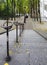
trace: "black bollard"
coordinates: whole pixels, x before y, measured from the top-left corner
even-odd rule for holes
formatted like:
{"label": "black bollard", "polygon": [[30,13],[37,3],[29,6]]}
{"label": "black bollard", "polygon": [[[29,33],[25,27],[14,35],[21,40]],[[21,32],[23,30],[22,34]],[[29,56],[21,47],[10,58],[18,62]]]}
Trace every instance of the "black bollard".
{"label": "black bollard", "polygon": [[18,36],[21,36],[21,24],[20,27],[20,35]]}
{"label": "black bollard", "polygon": [[8,26],[8,22],[9,16],[8,18],[9,13],[8,4],[8,0],[6,0],[7,2],[7,26],[4,25],[6,30],[7,30],[7,55],[5,60],[8,62],[12,59],[11,58],[9,54],[9,29],[11,29],[12,25],[10,26]]}
{"label": "black bollard", "polygon": [[16,43],[18,43],[18,22],[14,22],[14,24],[16,27]]}
{"label": "black bollard", "polygon": [[22,26],[22,33],[24,29],[24,23]]}
{"label": "black bollard", "polygon": [[2,27],[6,30],[7,42],[7,55],[5,59],[5,61],[9,62],[10,60],[11,62],[11,56],[9,54],[9,29],[13,28],[12,27],[12,24],[8,26],[8,19],[7,21],[7,25],[6,27],[5,22]]}
{"label": "black bollard", "polygon": [[16,43],[18,43],[18,26],[20,27],[20,35],[19,36],[21,36],[22,31],[23,33],[24,27],[24,23],[14,22],[14,24],[16,27]]}
{"label": "black bollard", "polygon": [[16,25],[16,43],[18,43],[18,22]]}
{"label": "black bollard", "polygon": [[7,28],[7,52],[6,61],[8,61],[8,63],[11,59],[10,55],[9,54],[9,38],[8,27]]}
{"label": "black bollard", "polygon": [[26,23],[26,19],[24,15],[24,23]]}
{"label": "black bollard", "polygon": [[41,16],[40,18],[40,25],[41,23]]}

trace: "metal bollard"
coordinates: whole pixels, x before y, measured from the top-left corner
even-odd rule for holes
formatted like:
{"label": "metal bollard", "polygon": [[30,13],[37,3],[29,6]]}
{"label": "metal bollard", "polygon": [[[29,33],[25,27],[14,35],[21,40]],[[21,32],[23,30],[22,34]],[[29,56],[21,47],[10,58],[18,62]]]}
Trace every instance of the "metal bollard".
{"label": "metal bollard", "polygon": [[26,18],[24,16],[24,23],[26,23]]}
{"label": "metal bollard", "polygon": [[18,36],[21,36],[21,31],[22,33],[21,28],[21,24],[20,26],[20,35]]}
{"label": "metal bollard", "polygon": [[24,23],[22,26],[22,33],[24,29]]}
{"label": "metal bollard", "polygon": [[22,31],[23,33],[24,27],[24,23],[14,22],[14,24],[16,27],[16,43],[18,43],[18,26],[20,27],[20,35],[19,36],[21,36]]}
{"label": "metal bollard", "polygon": [[29,65],[30,65],[30,51],[28,54],[28,61]]}
{"label": "metal bollard", "polygon": [[[8,32],[6,32],[7,40],[7,55],[5,59],[8,63],[11,59],[11,56],[9,54],[9,31],[12,27],[12,24],[8,26],[8,22],[8,19],[7,22],[5,22],[2,27],[3,28]],[[5,25],[6,23],[7,23],[7,25]],[[11,23],[10,21],[9,23]]]}
{"label": "metal bollard", "polygon": [[11,59],[10,55],[9,54],[9,38],[8,27],[7,29],[7,52],[6,61],[8,61],[8,63]]}
{"label": "metal bollard", "polygon": [[16,25],[16,43],[18,43],[18,25]]}

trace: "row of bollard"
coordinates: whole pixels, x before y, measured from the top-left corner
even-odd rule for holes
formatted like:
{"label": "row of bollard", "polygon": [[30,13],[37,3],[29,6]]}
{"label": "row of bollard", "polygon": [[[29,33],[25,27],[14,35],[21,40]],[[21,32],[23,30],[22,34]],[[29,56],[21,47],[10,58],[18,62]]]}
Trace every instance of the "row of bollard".
{"label": "row of bollard", "polygon": [[24,29],[24,23],[22,23],[14,22],[14,24],[16,27],[16,43],[18,43],[18,25],[20,29],[20,34],[19,35],[20,37]]}
{"label": "row of bollard", "polygon": [[[5,61],[9,62],[10,60],[11,62],[11,56],[9,54],[9,30],[12,28],[13,24],[16,26],[16,43],[20,42],[18,40],[18,25],[20,29],[20,34],[19,35],[20,37],[24,29],[24,25],[25,22],[26,24],[26,18],[24,18],[24,22],[24,23],[23,23],[16,22],[12,23],[13,22],[8,22],[8,19],[7,22],[6,22],[5,22],[2,27],[3,28],[6,30],[7,42],[7,55],[5,59]],[[10,25],[8,25],[8,23],[10,23],[12,24]],[[5,24],[7,23],[7,25]]]}
{"label": "row of bollard", "polygon": [[[8,23],[9,17],[8,18],[9,14],[7,13],[9,13],[8,4],[8,0],[6,1],[7,3],[7,11],[6,9],[7,15],[6,14],[7,19],[7,23],[6,21],[7,25],[5,25],[5,22],[2,27],[7,31],[6,34],[7,32],[6,36],[7,34],[7,55],[5,59],[8,63],[11,59],[11,56],[9,54],[9,31],[12,27],[14,23],[15,26],[16,26],[16,43],[18,43],[18,26],[20,26],[20,37],[21,35],[21,29],[23,33],[24,28],[24,24],[25,23],[26,23],[26,17],[28,16],[24,16],[24,22],[24,23],[17,23],[19,22],[15,22],[12,24],[10,25],[8,25],[9,21]],[[12,8],[12,13],[13,11],[13,6]],[[15,18],[15,14],[14,15],[14,20]],[[14,5],[14,9],[15,10],[15,7]],[[14,11],[14,13],[16,12]],[[12,1],[13,3],[13,0]],[[14,4],[15,4],[15,3],[14,2]],[[11,22],[10,21],[10,23],[11,23]]]}

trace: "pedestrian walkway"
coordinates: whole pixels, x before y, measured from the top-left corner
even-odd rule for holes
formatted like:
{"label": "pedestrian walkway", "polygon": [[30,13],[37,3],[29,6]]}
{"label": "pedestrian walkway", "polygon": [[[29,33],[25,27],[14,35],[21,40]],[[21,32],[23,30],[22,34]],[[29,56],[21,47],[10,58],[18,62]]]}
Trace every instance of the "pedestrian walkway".
{"label": "pedestrian walkway", "polygon": [[26,20],[25,27],[24,25],[25,29],[24,27],[25,30],[29,30],[33,29],[32,20],[29,16]]}
{"label": "pedestrian walkway", "polygon": [[42,21],[41,23],[35,19],[35,20],[29,17],[26,22],[25,27],[25,29],[29,30],[33,29],[35,31],[45,39],[47,40],[47,22]]}
{"label": "pedestrian walkway", "polygon": [[[29,23],[29,18],[28,18],[25,25],[24,30],[22,33],[21,37],[19,37],[19,43],[16,43],[16,30],[13,30],[9,32],[9,52],[11,57],[11,61],[7,64],[10,65],[47,65],[47,40],[46,40],[37,33],[34,31],[33,30],[33,26],[31,20],[32,22],[31,18]],[[5,60],[7,54],[5,53],[7,53],[6,50],[7,52],[6,45],[7,38],[6,37],[6,33],[5,33],[1,35],[0,36],[0,65],[4,65],[6,63]],[[19,34],[19,33],[18,32],[18,34]]]}
{"label": "pedestrian walkway", "polygon": [[24,30],[24,31],[21,38],[21,43],[42,43],[40,42],[44,43],[47,41],[35,32],[32,30]]}
{"label": "pedestrian walkway", "polygon": [[[36,18],[35,20],[29,17],[28,18],[26,21],[26,25],[25,23],[24,28],[25,30],[29,30],[33,29],[34,30],[43,37],[47,40],[47,22],[42,22],[41,25],[39,21],[36,21]],[[24,21],[24,17],[23,16],[19,18],[16,18],[16,21],[21,22],[23,23]],[[4,30],[4,29],[0,27],[0,34],[4,33],[6,30]],[[4,20],[0,20],[1,23],[0,26],[4,23],[2,22],[5,22],[5,20],[3,21]],[[15,28],[14,24],[11,30],[14,29],[15,29]]]}
{"label": "pedestrian walkway", "polygon": [[34,21],[33,23],[32,21],[33,29],[44,38],[47,40],[47,22],[41,22],[41,23],[38,21]]}
{"label": "pedestrian walkway", "polygon": [[[15,65],[30,65],[28,64],[33,65],[46,65],[47,63],[47,41],[35,32],[32,30],[24,30],[24,31],[21,38],[21,42],[17,43],[15,42],[16,38],[15,35],[16,37],[15,32],[17,30],[12,30],[14,31],[10,31],[9,34],[10,35],[9,38],[10,42],[9,43],[10,47],[9,45],[10,49],[10,51],[9,52],[12,59],[10,60],[12,61],[7,64],[12,65],[14,64]],[[4,65],[5,64],[6,50],[6,33],[2,35],[0,35],[0,65]],[[2,42],[2,40],[3,40],[3,41]]]}

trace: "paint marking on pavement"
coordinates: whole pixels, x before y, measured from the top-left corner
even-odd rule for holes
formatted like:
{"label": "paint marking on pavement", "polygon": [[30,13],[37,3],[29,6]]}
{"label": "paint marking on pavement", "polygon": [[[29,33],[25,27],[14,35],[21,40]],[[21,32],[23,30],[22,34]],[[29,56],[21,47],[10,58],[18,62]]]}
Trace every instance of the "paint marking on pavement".
{"label": "paint marking on pavement", "polygon": [[16,44],[14,44],[15,49],[16,48]]}
{"label": "paint marking on pavement", "polygon": [[15,49],[17,47],[19,48],[23,45],[21,43],[17,44],[18,43],[14,44]]}
{"label": "paint marking on pavement", "polygon": [[19,49],[22,45],[21,42],[20,44],[19,42]]}
{"label": "paint marking on pavement", "polygon": [[11,54],[13,54],[13,51],[11,50],[8,52]]}
{"label": "paint marking on pavement", "polygon": [[28,48],[27,50],[26,48],[26,52],[27,54],[30,53]]}
{"label": "paint marking on pavement", "polygon": [[10,65],[7,63],[3,64],[6,65]]}

